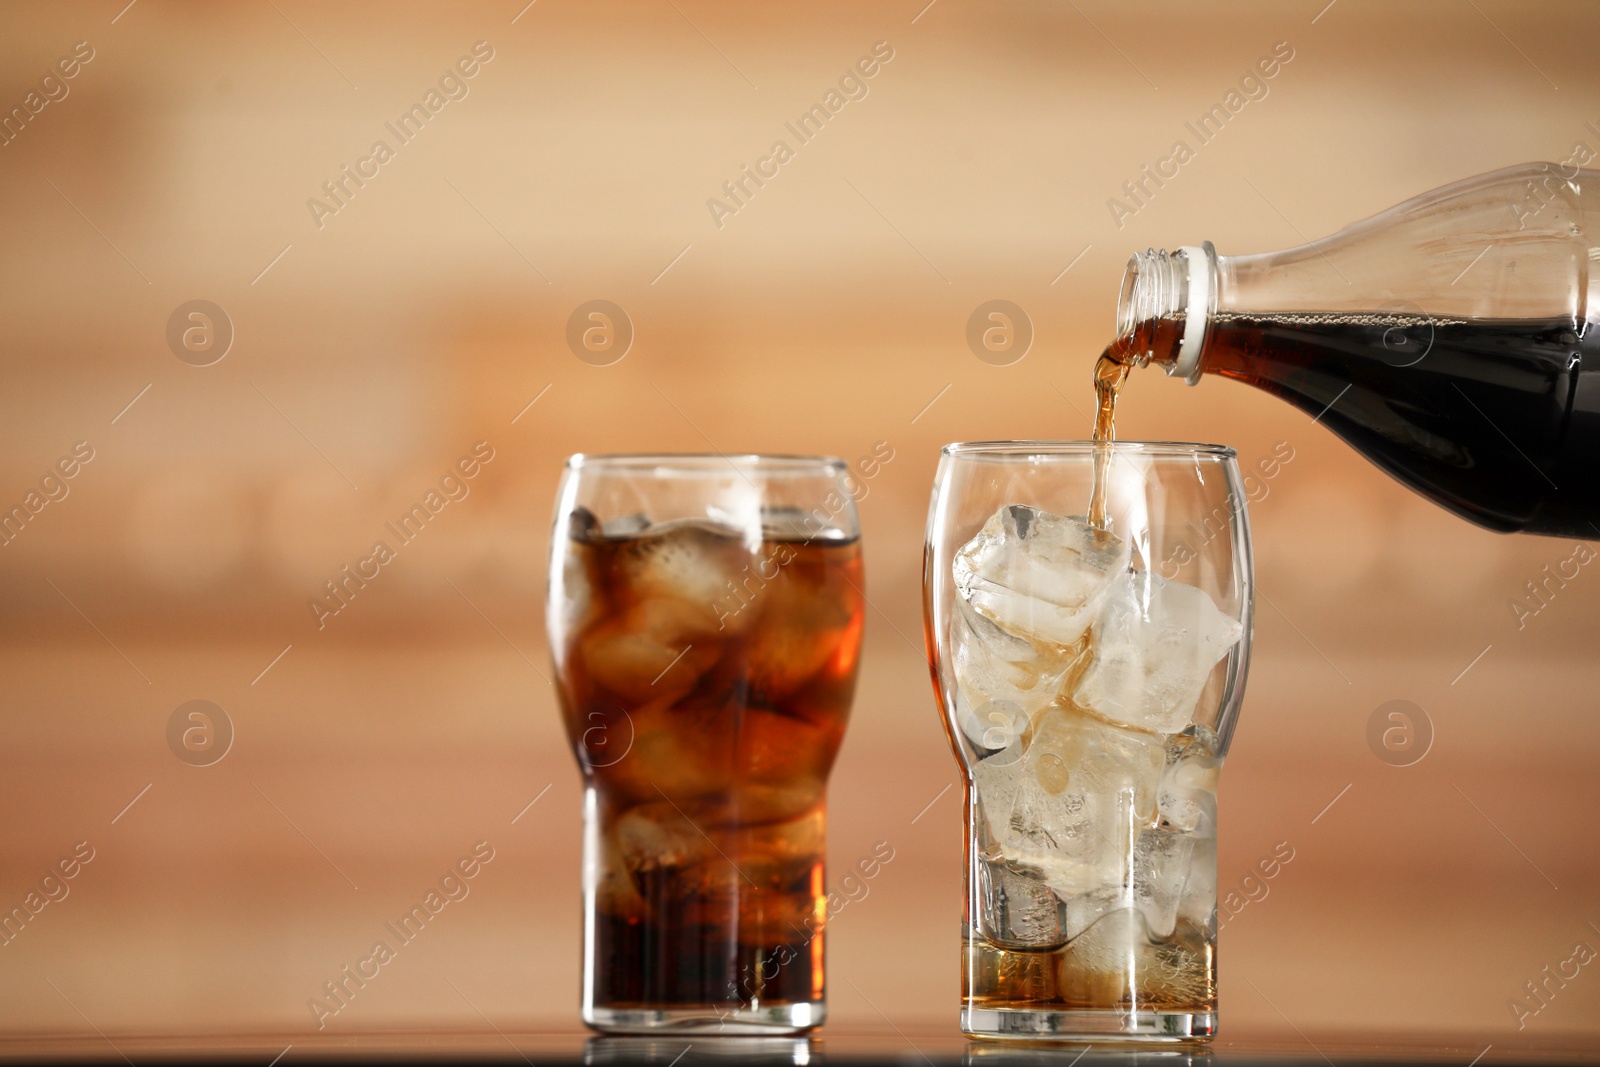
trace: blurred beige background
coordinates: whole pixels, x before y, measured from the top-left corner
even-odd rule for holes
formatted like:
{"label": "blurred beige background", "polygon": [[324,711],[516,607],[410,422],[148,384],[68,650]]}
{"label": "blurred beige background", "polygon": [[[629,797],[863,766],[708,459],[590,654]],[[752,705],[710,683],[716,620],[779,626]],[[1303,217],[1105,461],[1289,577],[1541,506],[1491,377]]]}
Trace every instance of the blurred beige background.
{"label": "blurred beige background", "polygon": [[[562,458],[578,450],[798,451],[859,457],[886,440],[895,454],[862,503],[872,613],[856,714],[833,780],[830,854],[839,868],[888,840],[897,857],[830,930],[830,1012],[840,1025],[954,1028],[961,856],[955,764],[936,720],[920,639],[921,532],[938,445],[955,439],[1086,436],[1090,362],[1110,330],[1122,264],[1132,250],[1211,240],[1225,253],[1286,247],[1473,172],[1600,147],[1599,8],[1545,3],[933,3],[764,7],[686,0],[466,5],[105,2],[0,8],[0,107],[20,106],[80,40],[94,53],[0,151],[0,501],[9,510],[80,440],[95,455],[1,552],[0,907],[14,908],[83,840],[95,856],[0,952],[0,1028],[9,1033],[313,1031],[308,1003],[480,840],[496,851],[473,885],[326,1027],[573,1027],[578,997],[579,776],[557,725],[540,616],[550,509]],[[1600,978],[1585,969],[1519,1022],[1509,1003],[1582,943],[1600,948],[1596,694],[1600,575],[1583,572],[1520,629],[1509,602],[1572,544],[1496,536],[1432,512],[1288,406],[1225,381],[1188,388],[1150,373],[1126,389],[1121,436],[1229,442],[1250,462],[1286,441],[1295,454],[1253,509],[1261,596],[1250,690],[1223,789],[1222,886],[1234,887],[1282,841],[1295,857],[1222,931],[1223,1024],[1228,1035],[1450,1030],[1505,1044],[1596,1031]],[[322,630],[307,604],[481,440],[495,459]],[[1294,59],[1120,229],[1106,204],[1283,40]],[[1027,357],[1006,367],[980,362],[964,340],[972,309],[997,297],[1023,306],[1036,333]],[[567,317],[593,298],[624,307],[636,336],[621,362],[595,367],[567,348]],[[166,742],[173,709],[200,698],[225,709],[236,735],[220,763],[186,766]],[[168,348],[168,317],[194,298],[219,304],[236,334],[224,359],[197,368]],[[1422,762],[1395,768],[1368,749],[1368,719],[1390,699],[1420,706],[1434,733]],[[494,56],[404,145],[385,130],[481,40]],[[894,56],[803,146],[786,129],[880,41]],[[706,202],[782,138],[796,153],[719,226]],[[382,138],[396,152],[319,227],[306,203]]]}

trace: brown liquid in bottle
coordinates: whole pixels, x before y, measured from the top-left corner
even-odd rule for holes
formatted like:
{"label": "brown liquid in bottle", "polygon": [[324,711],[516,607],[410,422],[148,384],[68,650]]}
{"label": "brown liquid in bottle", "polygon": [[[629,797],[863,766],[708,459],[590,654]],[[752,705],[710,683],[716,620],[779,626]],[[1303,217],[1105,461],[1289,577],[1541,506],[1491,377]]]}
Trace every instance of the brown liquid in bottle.
{"label": "brown liquid in bottle", "polygon": [[[1581,538],[1600,530],[1600,370],[1600,319],[1468,320],[1384,313],[1267,312],[1213,314],[1205,338],[1203,371],[1252,385],[1292,403],[1402,483],[1434,502],[1486,528]],[[1142,321],[1105,349],[1096,364],[1095,484],[1089,512],[1091,524],[1104,530],[1115,402],[1121,384],[1142,353],[1175,351],[1184,324],[1181,315]]]}

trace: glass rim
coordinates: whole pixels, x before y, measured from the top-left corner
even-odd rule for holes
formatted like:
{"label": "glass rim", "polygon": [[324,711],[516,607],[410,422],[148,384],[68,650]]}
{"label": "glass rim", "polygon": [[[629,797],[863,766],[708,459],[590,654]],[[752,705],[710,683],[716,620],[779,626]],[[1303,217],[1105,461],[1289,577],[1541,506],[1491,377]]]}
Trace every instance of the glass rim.
{"label": "glass rim", "polygon": [[840,457],[823,455],[695,452],[677,453],[623,453],[591,454],[579,452],[568,456],[566,470],[639,471],[697,474],[715,473],[724,469],[765,474],[832,476],[842,472],[847,466]]}
{"label": "glass rim", "polygon": [[1099,442],[1083,439],[1057,440],[999,440],[949,443],[941,449],[941,456],[982,459],[1003,459],[1023,457],[1060,458],[1091,456],[1097,448],[1109,445],[1112,453],[1131,453],[1159,458],[1196,458],[1205,457],[1227,460],[1237,459],[1236,449],[1226,445],[1196,442],[1117,440],[1109,442]]}

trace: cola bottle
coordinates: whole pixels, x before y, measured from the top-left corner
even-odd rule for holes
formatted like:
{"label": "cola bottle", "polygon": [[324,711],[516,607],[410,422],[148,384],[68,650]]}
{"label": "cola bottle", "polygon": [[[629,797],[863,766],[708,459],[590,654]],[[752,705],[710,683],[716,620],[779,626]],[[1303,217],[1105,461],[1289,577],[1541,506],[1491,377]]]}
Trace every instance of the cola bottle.
{"label": "cola bottle", "polygon": [[1466,519],[1493,530],[1588,538],[1600,530],[1600,171],[1539,162],[1505,169],[1435,189],[1321,240],[1269,254],[1219,256],[1211,244],[1135,254],[1128,264],[1119,301],[1118,338],[1103,358],[1138,367],[1152,362],[1193,385],[1210,375],[1241,380],[1296,405],[1399,481]]}

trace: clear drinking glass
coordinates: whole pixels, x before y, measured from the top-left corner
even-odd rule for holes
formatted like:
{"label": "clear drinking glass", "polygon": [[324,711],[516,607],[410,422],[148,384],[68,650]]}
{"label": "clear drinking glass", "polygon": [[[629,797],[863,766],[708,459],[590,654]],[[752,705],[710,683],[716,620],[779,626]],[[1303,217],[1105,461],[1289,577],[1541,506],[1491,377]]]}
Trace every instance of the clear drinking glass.
{"label": "clear drinking glass", "polygon": [[[1245,495],[1232,448],[1212,445],[1142,442],[998,442],[949,445],[942,451],[929,518],[925,559],[925,615],[933,679],[949,738],[966,777],[967,875],[961,1028],[977,1036],[1143,1041],[1208,1039],[1216,1031],[1216,785],[1243,694],[1251,631],[1252,563]],[[1106,449],[1107,529],[1087,523],[1097,449]]]}
{"label": "clear drinking glass", "polygon": [[547,617],[565,726],[585,782],[583,1021],[601,1032],[719,1031],[732,1034],[793,1033],[821,1024],[825,1011],[823,965],[825,786],[846,725],[855,682],[864,606],[858,523],[844,463],[832,458],[776,456],[576,455],[566,465],[555,512]]}

